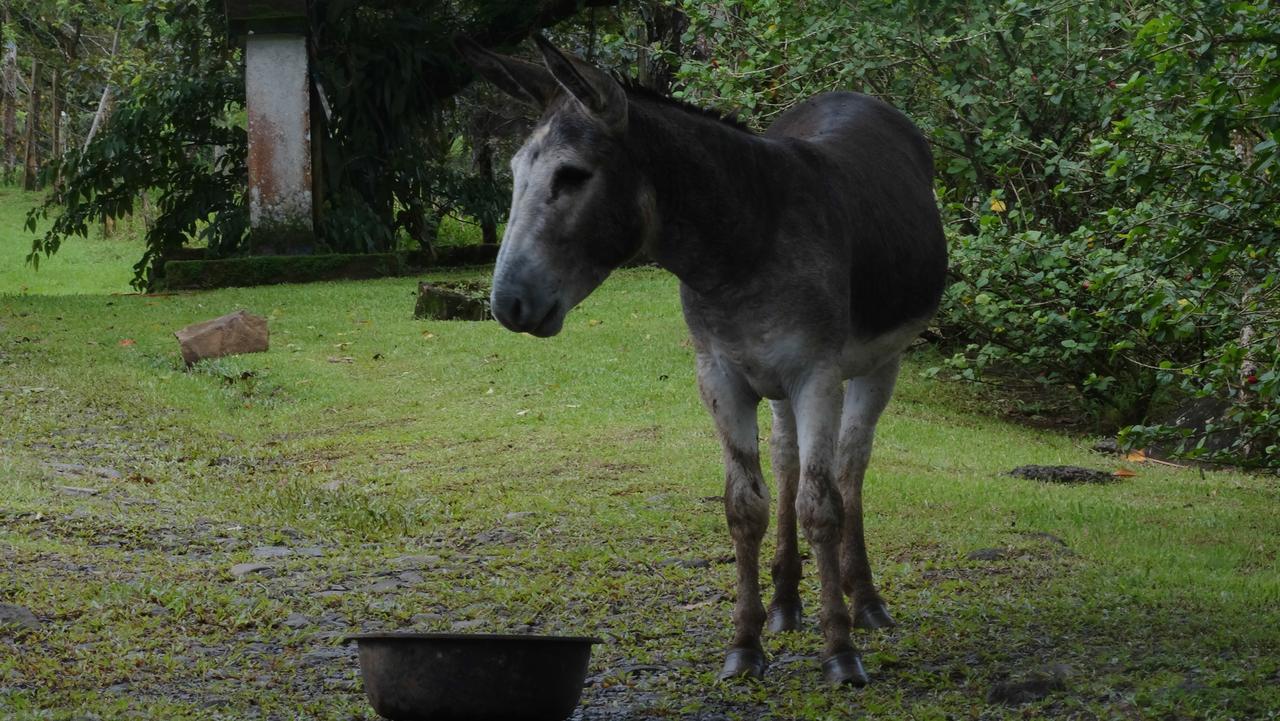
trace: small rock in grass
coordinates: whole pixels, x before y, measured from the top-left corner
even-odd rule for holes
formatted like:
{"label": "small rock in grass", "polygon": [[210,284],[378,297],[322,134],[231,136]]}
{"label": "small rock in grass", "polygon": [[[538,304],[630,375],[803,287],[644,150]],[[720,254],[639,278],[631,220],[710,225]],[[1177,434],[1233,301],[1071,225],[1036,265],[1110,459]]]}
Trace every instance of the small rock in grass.
{"label": "small rock in grass", "polygon": [[34,631],[39,629],[40,622],[30,610],[20,606],[9,604],[0,604],[0,627],[11,627],[21,631]]}
{"label": "small rock in grass", "polygon": [[381,593],[393,591],[399,588],[400,584],[397,580],[388,579],[380,581],[374,583],[367,588],[367,592],[372,593]]}
{"label": "small rock in grass", "polygon": [[530,511],[523,511],[519,512],[512,512],[505,515],[505,520],[516,520],[534,516],[537,513]]}
{"label": "small rock in grass", "polygon": [[55,486],[55,489],[63,494],[75,496],[94,496],[100,494],[101,490],[96,488],[67,486]]}
{"label": "small rock in grass", "polygon": [[471,620],[465,620],[454,622],[451,627],[454,632],[469,630],[480,627],[484,625],[485,621],[478,619]]}
{"label": "small rock in grass", "polygon": [[433,567],[439,564],[441,560],[440,556],[430,555],[413,555],[409,556],[402,556],[394,559],[390,562],[396,566],[402,568],[416,568]]}
{"label": "small rock in grass", "polygon": [[188,366],[205,359],[245,353],[264,352],[269,348],[269,333],[266,319],[241,310],[215,319],[190,325],[174,333],[179,342],[182,356]]}
{"label": "small rock in grass", "polygon": [[689,569],[695,569],[708,568],[710,565],[710,561],[703,559],[676,559],[666,559],[657,563],[657,567],[663,568],[668,567],[677,567]]}
{"label": "small rock in grass", "polygon": [[242,578],[249,575],[256,574],[268,575],[273,568],[270,564],[249,562],[233,565],[230,570],[231,575],[237,578]]}
{"label": "small rock in grass", "polygon": [[997,548],[986,548],[972,551],[966,555],[969,560],[980,561],[994,561],[1003,559],[1007,557],[1008,553],[1007,549]]}
{"label": "small rock in grass", "polygon": [[1111,473],[1099,470],[1067,465],[1048,466],[1040,465],[1028,465],[1015,468],[1010,472],[1012,476],[1045,482],[1049,482],[1069,484],[1102,484],[1114,482],[1115,478]]}
{"label": "small rock in grass", "polygon": [[282,546],[261,546],[253,548],[251,552],[253,556],[261,558],[279,558],[289,556],[294,553],[292,549]]}
{"label": "small rock in grass", "polygon": [[1065,666],[1055,665],[1032,671],[1020,680],[998,683],[991,688],[987,695],[987,703],[1000,703],[1010,705],[1018,705],[1041,700],[1054,692],[1066,690],[1066,681],[1069,673]]}
{"label": "small rock in grass", "polygon": [[313,666],[323,664],[338,659],[342,659],[355,655],[356,651],[353,647],[343,646],[330,646],[317,649],[302,655],[301,662],[303,666]]}
{"label": "small rock in grass", "polygon": [[421,584],[425,580],[422,574],[415,571],[408,571],[398,574],[398,579],[407,584]]}
{"label": "small rock in grass", "polygon": [[291,628],[301,628],[313,624],[310,618],[298,612],[291,612],[282,623],[285,626]]}
{"label": "small rock in grass", "polygon": [[90,476],[110,480],[116,480],[121,478],[122,474],[113,468],[89,466],[77,463],[49,463],[48,466],[57,473],[62,475],[79,476]]}
{"label": "small rock in grass", "polygon": [[309,557],[320,557],[324,556],[324,550],[318,547],[302,547],[293,549],[297,555]]}
{"label": "small rock in grass", "polygon": [[443,618],[442,614],[436,613],[423,613],[413,615],[410,620],[412,624],[421,626],[430,624]]}

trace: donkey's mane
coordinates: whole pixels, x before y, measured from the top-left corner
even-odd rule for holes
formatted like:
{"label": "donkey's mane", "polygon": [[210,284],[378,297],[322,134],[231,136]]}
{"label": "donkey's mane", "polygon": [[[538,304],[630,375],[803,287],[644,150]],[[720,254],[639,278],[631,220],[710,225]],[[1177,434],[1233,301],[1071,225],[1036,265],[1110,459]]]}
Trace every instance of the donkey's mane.
{"label": "donkey's mane", "polygon": [[754,134],[754,131],[734,114],[706,108],[668,96],[642,84],[637,79],[620,75],[614,75],[615,79],[620,83],[629,96],[638,96],[692,114],[708,118],[740,131]]}

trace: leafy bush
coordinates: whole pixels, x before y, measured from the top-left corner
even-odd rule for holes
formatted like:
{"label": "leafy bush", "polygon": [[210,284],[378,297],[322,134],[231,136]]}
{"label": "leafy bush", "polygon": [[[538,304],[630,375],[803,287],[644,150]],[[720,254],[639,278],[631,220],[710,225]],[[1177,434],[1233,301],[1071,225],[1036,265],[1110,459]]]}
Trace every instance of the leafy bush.
{"label": "leafy bush", "polygon": [[[1280,468],[1280,368],[1277,257],[1280,252],[1280,192],[1274,178],[1280,157],[1280,15],[1270,3],[1179,2],[1127,3],[926,2],[898,0],[853,4],[754,0],[730,4],[685,2],[691,24],[685,40],[697,49],[681,68],[682,94],[701,102],[746,108],[761,125],[814,92],[851,88],[884,97],[913,117],[933,142],[939,175],[937,189],[952,242],[952,280],[939,319],[954,354],[945,372],[953,377],[1066,387],[1101,429],[1126,428],[1122,438],[1131,445],[1172,444],[1185,456]],[[1236,437],[1225,449],[1207,450],[1201,436],[1152,421],[1193,395],[1215,398],[1231,406],[1212,428]]]}

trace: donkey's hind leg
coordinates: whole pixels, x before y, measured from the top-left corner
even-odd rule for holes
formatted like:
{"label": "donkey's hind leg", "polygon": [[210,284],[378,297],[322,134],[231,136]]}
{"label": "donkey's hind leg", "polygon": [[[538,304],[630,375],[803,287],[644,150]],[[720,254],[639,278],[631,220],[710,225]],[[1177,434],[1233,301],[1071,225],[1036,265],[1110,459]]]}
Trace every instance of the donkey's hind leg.
{"label": "donkey's hind leg", "polygon": [[720,678],[724,679],[740,676],[762,677],[766,667],[766,659],[760,639],[765,617],[759,586],[759,550],[768,522],[769,493],[760,468],[756,414],[759,398],[741,378],[728,372],[711,358],[700,355],[697,359],[698,382],[703,401],[714,420],[723,451],[726,483],[724,497],[725,511],[734,546],[737,571],[737,595],[733,617],[735,632]]}
{"label": "donkey's hind leg", "polygon": [[852,599],[854,627],[872,629],[895,626],[895,622],[890,615],[874,584],[866,549],[863,524],[862,487],[871,452],[876,425],[892,394],[899,369],[900,358],[896,356],[869,375],[851,379],[847,385],[843,407],[838,455],[838,481],[844,505],[841,572],[844,592]]}
{"label": "donkey's hind leg", "polygon": [[802,570],[797,538],[796,495],[800,471],[795,415],[788,400],[771,401],[773,424],[770,437],[771,463],[778,490],[777,529],[777,545],[771,568],[774,594],[768,610],[768,629],[772,632],[798,630],[802,623],[802,607],[798,587]]}

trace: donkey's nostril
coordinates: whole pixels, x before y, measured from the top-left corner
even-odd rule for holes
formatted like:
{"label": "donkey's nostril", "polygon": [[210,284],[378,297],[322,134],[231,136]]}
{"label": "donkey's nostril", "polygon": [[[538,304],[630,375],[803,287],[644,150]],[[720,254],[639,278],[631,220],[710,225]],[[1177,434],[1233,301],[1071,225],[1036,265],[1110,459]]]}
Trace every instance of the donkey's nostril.
{"label": "donkey's nostril", "polygon": [[507,316],[514,325],[521,326],[525,325],[521,316],[522,304],[518,297],[514,297],[510,299],[507,310]]}

